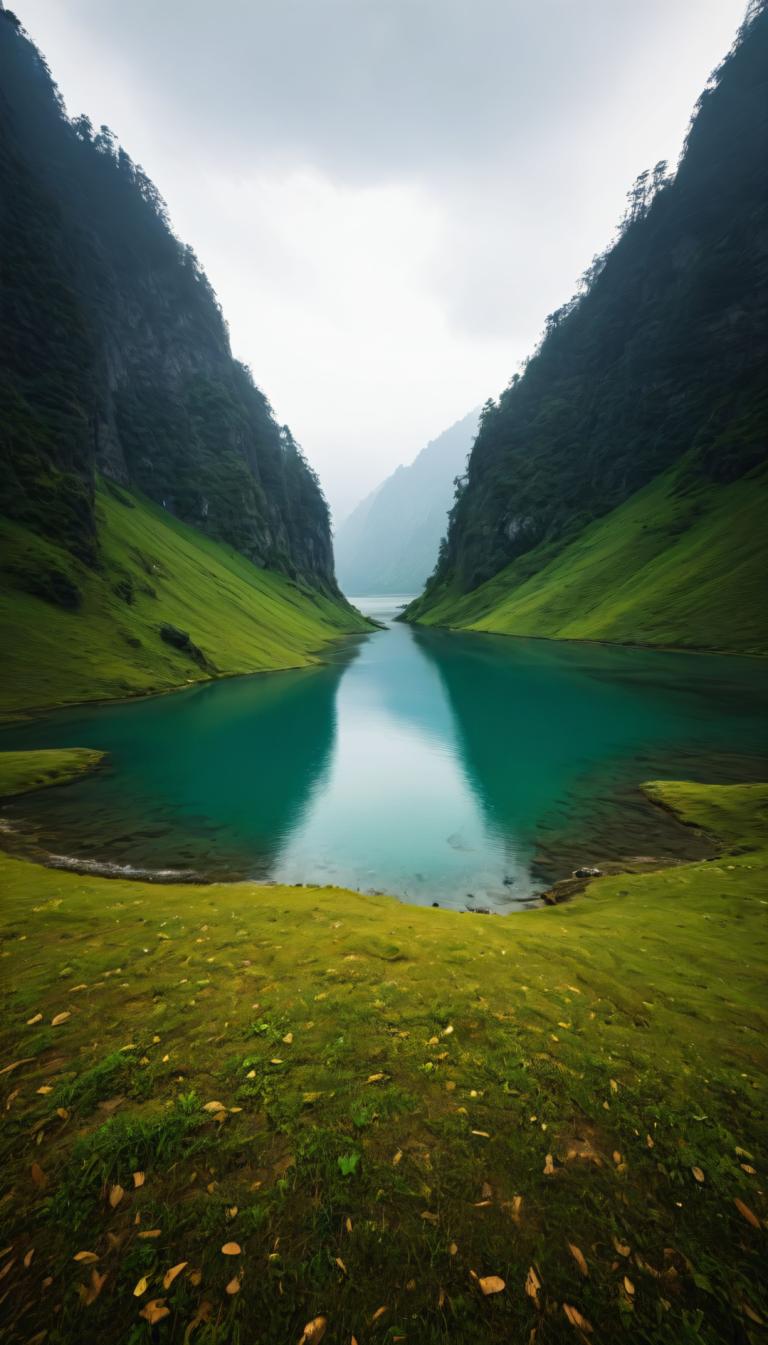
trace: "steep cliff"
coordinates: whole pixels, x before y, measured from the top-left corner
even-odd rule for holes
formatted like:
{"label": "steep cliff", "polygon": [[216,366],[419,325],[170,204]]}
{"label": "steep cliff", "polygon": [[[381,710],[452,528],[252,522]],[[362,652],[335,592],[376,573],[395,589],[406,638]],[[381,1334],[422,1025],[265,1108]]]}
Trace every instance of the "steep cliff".
{"label": "steep cliff", "polygon": [[105,126],[96,132],[85,118],[69,119],[47,66],[10,11],[0,10],[0,357],[2,511],[65,547],[86,566],[98,566],[101,548],[93,506],[96,471],[139,490],[180,519],[235,547],[257,564],[336,593],[327,506],[316,479],[286,427],[279,426],[247,369],[232,357],[226,325],[212,289],[194,254],[174,236],[161,196]]}
{"label": "steep cliff", "polygon": [[[743,508],[745,493],[728,487],[745,481],[760,499],[768,439],[768,9],[762,0],[752,5],[741,34],[697,103],[678,170],[669,176],[663,163],[636,181],[616,243],[590,266],[578,295],[549,317],[542,342],[522,373],[484,410],[478,437],[451,515],[449,534],[434,579],[408,614],[415,619],[520,633],[638,639],[708,646],[716,613],[719,647],[764,648],[768,633],[754,600],[756,582],[767,573],[764,528],[742,530],[737,511],[727,527],[730,504]],[[665,552],[670,570],[684,534],[701,527],[705,516],[712,521],[711,545],[702,544],[684,581],[709,593],[709,604],[677,603],[678,620],[664,618],[667,587],[656,583]],[[746,592],[739,591],[729,548],[751,576]],[[624,586],[620,621],[609,596],[620,575]],[[740,630],[740,605],[749,604],[748,633]],[[617,510],[633,499],[630,528]]]}
{"label": "steep cliff", "polygon": [[428,443],[409,466],[400,466],[345,519],[336,532],[335,551],[338,577],[344,591],[351,594],[412,593],[420,590],[434,567],[439,545],[447,529],[447,516],[454,494],[454,479],[464,471],[478,424],[479,410],[475,410]]}

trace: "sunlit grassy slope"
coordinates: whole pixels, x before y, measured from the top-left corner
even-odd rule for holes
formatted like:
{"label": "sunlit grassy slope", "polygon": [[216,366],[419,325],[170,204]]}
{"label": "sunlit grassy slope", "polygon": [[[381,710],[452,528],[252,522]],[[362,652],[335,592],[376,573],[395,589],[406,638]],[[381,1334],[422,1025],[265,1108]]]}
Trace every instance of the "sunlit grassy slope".
{"label": "sunlit grassy slope", "polygon": [[463,596],[447,589],[416,601],[408,615],[424,623],[508,634],[611,641],[753,653],[768,651],[768,623],[765,600],[768,577],[768,477],[763,471],[726,486],[687,485],[677,471],[665,474],[614,511],[587,527],[570,545],[555,554],[543,547],[520,558],[478,589]]}
{"label": "sunlit grassy slope", "polygon": [[766,1199],[766,875],[768,871],[768,786],[717,788],[664,782],[652,793],[695,825],[719,829],[726,852],[708,862],[599,880],[573,903],[502,918],[426,909],[333,889],[163,886],[91,878],[0,857],[4,904],[0,1098],[5,1199],[0,1203],[4,1343],[115,1341],[198,1345],[297,1342],[311,1319],[327,1317],[326,1343],[443,1343],[627,1341],[666,1345],[759,1341],[768,1310],[764,1264]]}
{"label": "sunlit grassy slope", "polygon": [[28,792],[45,787],[68,783],[87,771],[94,768],[102,761],[104,754],[96,750],[80,748],[25,751],[0,751],[0,798]]}
{"label": "sunlit grassy slope", "polygon": [[[146,499],[104,487],[99,493],[98,513],[102,566],[95,571],[77,563],[68,553],[13,523],[0,522],[0,629],[3,647],[0,705],[1,712],[171,688],[212,675],[192,658],[160,640],[160,625],[166,622],[186,632],[219,673],[228,674],[301,666],[315,661],[318,649],[346,632],[370,628],[350,607],[277,574],[255,568],[245,557],[184,525]],[[82,598],[80,608],[72,611],[36,595],[42,589],[59,587],[74,583]]]}

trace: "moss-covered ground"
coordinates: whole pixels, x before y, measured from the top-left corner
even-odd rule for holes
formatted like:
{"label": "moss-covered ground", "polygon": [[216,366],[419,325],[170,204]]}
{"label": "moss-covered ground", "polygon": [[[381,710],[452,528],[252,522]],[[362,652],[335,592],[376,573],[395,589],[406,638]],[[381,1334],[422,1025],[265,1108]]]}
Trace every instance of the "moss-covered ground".
{"label": "moss-covered ground", "polygon": [[[371,628],[343,599],[336,600],[278,574],[257,568],[240,554],[185,525],[144,498],[104,484],[96,496],[101,558],[97,569],[82,564],[63,549],[18,524],[0,520],[0,629],[3,641],[0,713],[8,716],[29,709],[164,690],[212,676],[303,666],[317,661],[321,647],[347,633]],[[208,662],[204,664],[160,638],[163,623],[186,632]]]}
{"label": "moss-covered ground", "polygon": [[766,1101],[766,873],[768,869],[768,788],[665,784],[652,787],[657,801],[722,837],[716,859],[664,871],[602,879],[568,905],[502,918],[464,915],[331,889],[230,886],[160,886],[85,877],[2,857],[2,1172],[0,1286],[3,1345],[101,1341],[294,1345],[314,1318],[327,1318],[326,1342],[534,1342],[758,1342],[765,1337]]}
{"label": "moss-covered ground", "polygon": [[566,548],[545,544],[519,558],[482,586],[463,595],[447,586],[422,596],[409,608],[409,618],[423,623],[499,633],[565,639],[586,639],[745,653],[765,653],[768,649],[765,601],[768,559],[764,521],[768,499],[768,478],[763,470],[728,485],[704,485],[677,468],[663,475],[611,513],[588,526]]}

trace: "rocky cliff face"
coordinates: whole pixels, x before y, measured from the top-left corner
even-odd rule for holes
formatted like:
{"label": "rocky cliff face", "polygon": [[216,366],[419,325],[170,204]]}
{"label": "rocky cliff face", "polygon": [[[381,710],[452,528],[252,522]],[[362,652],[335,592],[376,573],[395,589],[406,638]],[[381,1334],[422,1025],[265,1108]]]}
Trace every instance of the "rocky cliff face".
{"label": "rocky cliff face", "polygon": [[0,366],[0,392],[5,408],[0,439],[4,510],[94,564],[99,554],[92,493],[97,471],[141,490],[181,519],[232,545],[258,564],[335,591],[328,511],[318,483],[287,428],[279,426],[249,371],[232,357],[226,326],[215,296],[194,254],[173,235],[160,194],[105,127],[96,132],[85,118],[69,120],[45,62],[10,11],[0,10]]}
{"label": "rocky cliff face", "polygon": [[[579,293],[548,319],[540,347],[497,400],[487,403],[434,582],[417,612],[425,611],[439,594],[472,592],[516,561],[525,579],[584,530],[673,465],[686,462],[680,482],[729,483],[756,469],[768,456],[768,12],[765,0],[755,0],[736,44],[698,101],[677,173],[660,164],[635,182],[617,241],[586,271]],[[520,558],[531,557],[527,572]]]}

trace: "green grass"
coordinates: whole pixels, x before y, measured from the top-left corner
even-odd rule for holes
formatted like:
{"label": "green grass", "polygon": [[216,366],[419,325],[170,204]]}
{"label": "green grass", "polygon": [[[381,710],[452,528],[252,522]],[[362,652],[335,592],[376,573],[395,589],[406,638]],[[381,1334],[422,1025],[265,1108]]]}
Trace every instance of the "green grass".
{"label": "green grass", "polygon": [[0,799],[43,788],[67,783],[77,778],[85,772],[96,768],[105,756],[98,750],[79,748],[65,749],[46,749],[30,751],[0,751]]}
{"label": "green grass", "polygon": [[[665,783],[648,787],[655,800],[722,838],[723,854],[702,863],[599,880],[573,903],[507,917],[478,917],[331,889],[230,886],[160,886],[53,871],[0,855],[3,893],[0,1068],[3,1345],[100,1341],[241,1345],[298,1341],[307,1321],[327,1316],[327,1342],[502,1343],[625,1339],[662,1345],[760,1341],[768,1314],[764,1269],[766,1201],[766,875],[768,871],[768,786],[720,787]],[[139,1313],[157,1297],[170,1311],[153,1331]],[[505,1290],[486,1297],[473,1276],[501,1276]],[[566,1303],[595,1328],[583,1337],[565,1316]],[[535,1299],[524,1288],[531,1266],[540,1285]],[[187,1263],[167,1290],[162,1277],[181,1262]],[[587,1260],[584,1276],[569,1243]]]}
{"label": "green grass", "polygon": [[409,615],[419,622],[504,634],[607,641],[748,653],[768,652],[768,623],[765,618],[765,595],[768,572],[765,519],[768,502],[768,478],[764,471],[725,486],[686,485],[677,469],[662,476],[610,514],[587,527],[571,544],[553,556],[551,546],[523,556],[473,592],[463,595],[444,590],[417,600]]}
{"label": "green grass", "polygon": [[[0,521],[0,628],[3,638],[3,668],[0,713],[165,690],[211,676],[195,660],[163,642],[158,631],[164,622],[186,631],[220,675],[304,666],[316,661],[323,646],[347,633],[371,628],[344,600],[335,600],[275,573],[260,570],[235,551],[182,524],[145,499],[111,487],[98,492],[98,515],[102,568],[91,571],[60,548],[15,523]],[[60,577],[81,596],[80,608],[69,610],[38,595],[41,589],[61,590]]]}

